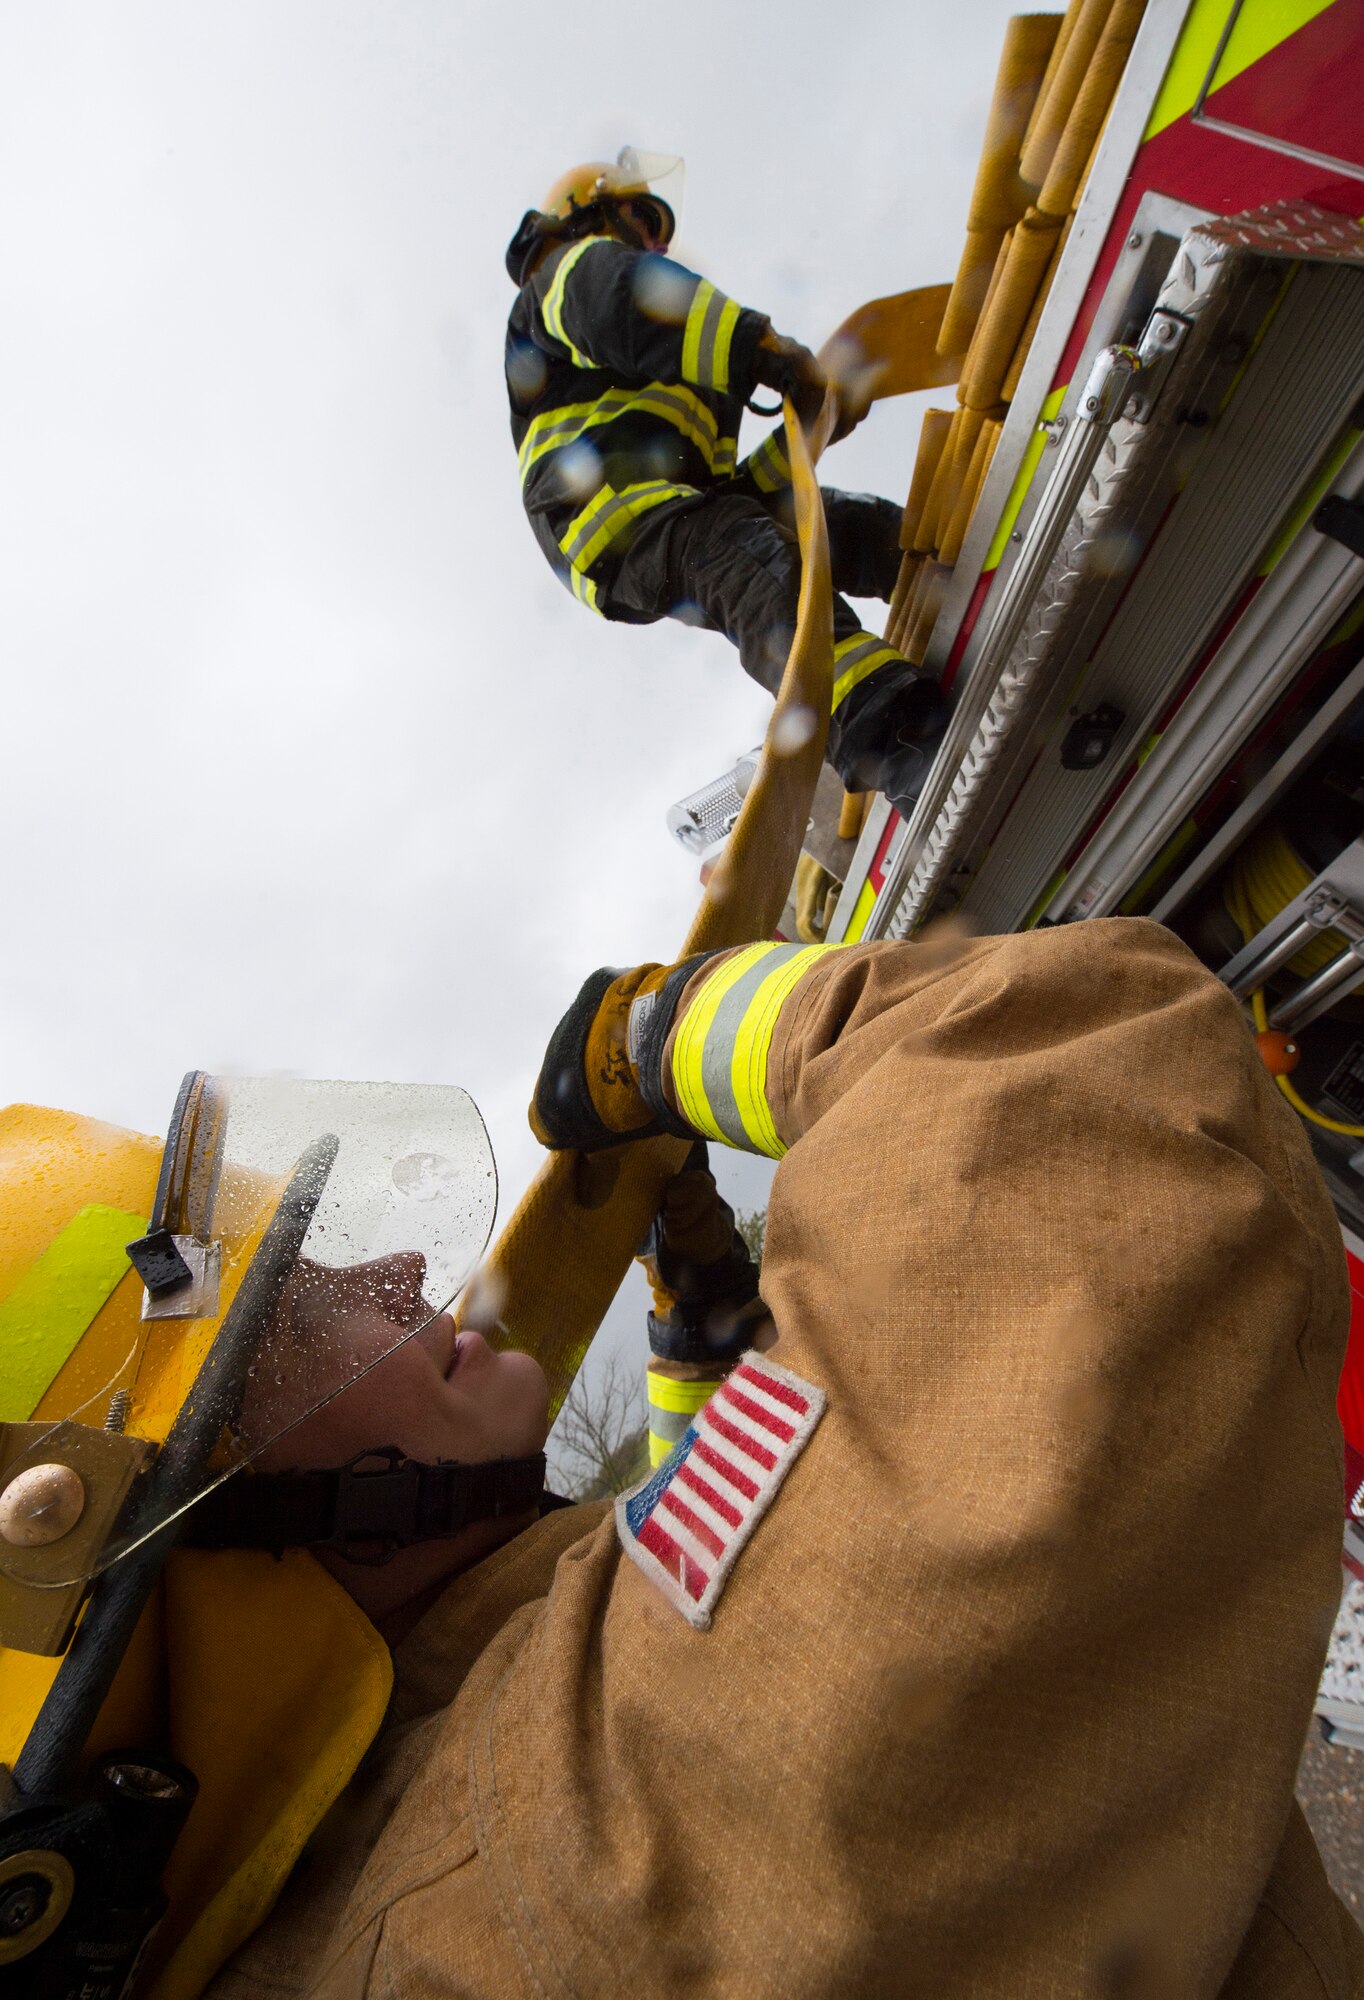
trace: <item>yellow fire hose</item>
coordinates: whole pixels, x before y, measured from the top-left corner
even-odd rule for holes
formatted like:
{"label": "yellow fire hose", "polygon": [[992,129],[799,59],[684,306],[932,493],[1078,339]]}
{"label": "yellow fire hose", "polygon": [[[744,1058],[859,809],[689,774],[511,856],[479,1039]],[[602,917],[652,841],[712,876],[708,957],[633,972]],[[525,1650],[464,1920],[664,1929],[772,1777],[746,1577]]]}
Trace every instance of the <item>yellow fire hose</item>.
{"label": "yellow fire hose", "polygon": [[[549,1378],[553,1409],[558,1408],[657,1208],[664,1188],[685,1159],[688,1143],[664,1136],[590,1156],[558,1153],[545,1162],[500,1234],[478,1284],[465,1293],[457,1323],[482,1330],[497,1344],[533,1352]],[[826,523],[813,467],[833,424],[836,400],[829,396],[811,439],[806,440],[789,400],[784,411],[803,567],[796,632],[764,743],[760,767],[678,957],[770,936],[781,915],[799,856],[826,742],[832,698],[832,593]]]}
{"label": "yellow fire hose", "polygon": [[1003,418],[1016,393],[1093,159],[1142,16],[1145,0],[1070,0],[1064,16],[1022,15],[1008,23],[967,220],[965,248],[943,315],[938,346],[958,356],[958,408],[943,439],[944,412],[928,412],[916,469],[900,578],[886,634],[917,665],[925,658],[984,483]]}
{"label": "yellow fire hose", "polygon": [[1036,191],[1019,177],[1019,158],[1025,144],[1029,119],[1035,113],[1064,20],[1055,15],[1022,15],[1008,22],[967,218],[965,248],[942,323],[940,339],[944,352],[964,352],[970,345],[1006,233],[1020,220]]}
{"label": "yellow fire hose", "polygon": [[940,354],[940,331],[952,288],[944,283],[869,301],[849,316],[823,346],[818,357],[828,376],[846,399],[859,407],[887,397],[951,384],[957,381],[965,352]]}
{"label": "yellow fire hose", "polygon": [[[755,778],[678,957],[770,936],[781,916],[798,861],[827,739],[832,693],[832,594],[826,526],[814,468],[833,428],[840,396],[855,406],[955,381],[963,358],[938,353],[939,331],[951,286],[935,285],[869,302],[849,316],[819,352],[833,388],[811,437],[805,437],[789,401],[784,409],[803,569],[797,628]],[[476,1285],[470,1287],[458,1309],[457,1324],[481,1330],[495,1343],[534,1353],[550,1380],[552,1410],[557,1410],[657,1208],[663,1189],[685,1158],[687,1143],[661,1137],[589,1156],[556,1154],[546,1161],[501,1232]]]}

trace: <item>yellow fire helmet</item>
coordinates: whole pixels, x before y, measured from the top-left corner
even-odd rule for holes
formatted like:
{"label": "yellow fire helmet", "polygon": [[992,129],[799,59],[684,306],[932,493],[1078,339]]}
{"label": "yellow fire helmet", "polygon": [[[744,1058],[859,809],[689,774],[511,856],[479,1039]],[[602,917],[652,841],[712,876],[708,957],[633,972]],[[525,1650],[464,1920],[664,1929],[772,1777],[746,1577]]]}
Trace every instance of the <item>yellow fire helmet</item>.
{"label": "yellow fire helmet", "polygon": [[477,1107],[458,1088],[218,1078],[194,1071],[183,1082],[165,1144],[70,1114],[23,1106],[0,1112],[0,1975],[6,1995],[59,1997],[92,1991],[189,2000],[268,1910],[307,1837],[351,1775],[384,1715],[392,1672],[379,1635],[304,1545],[320,1543],[366,1561],[539,1497],[544,1459],[415,1467],[394,1449],[324,1473],[256,1473],[252,1460],[446,1310],[484,1250],[497,1204],[493,1158]]}
{"label": "yellow fire helmet", "polygon": [[588,160],[563,173],[548,190],[539,209],[527,210],[508,248],[505,263],[514,283],[520,284],[547,247],[610,227],[609,212],[616,204],[631,203],[651,247],[662,250],[672,241],[680,217],[685,170],[680,156],[644,151],[629,146],[622,148],[615,163]]}
{"label": "yellow fire helmet", "polygon": [[622,148],[615,163],[593,161],[574,166],[556,180],[541,202],[542,213],[565,221],[575,212],[605,201],[651,201],[660,209],[662,227],[655,232],[665,244],[674,234],[681,206],[684,164],[679,156],[642,151],[629,146]]}

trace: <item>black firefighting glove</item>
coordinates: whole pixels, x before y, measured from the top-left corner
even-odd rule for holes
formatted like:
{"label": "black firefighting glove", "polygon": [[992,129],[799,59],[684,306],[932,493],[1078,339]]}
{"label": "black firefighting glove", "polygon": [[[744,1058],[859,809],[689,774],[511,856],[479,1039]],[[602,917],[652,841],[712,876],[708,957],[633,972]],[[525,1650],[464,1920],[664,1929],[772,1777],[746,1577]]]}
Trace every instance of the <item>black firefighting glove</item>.
{"label": "black firefighting glove", "polygon": [[753,1335],[768,1313],[758,1294],[759,1271],[709,1170],[706,1146],[698,1141],[678,1175],[668,1185],[658,1214],[638,1253],[653,1290],[654,1306],[647,1317],[651,1350],[658,1359],[680,1363],[727,1366],[753,1344]]}
{"label": "black firefighting glove", "polygon": [[540,1143],[552,1149],[588,1152],[664,1132],[687,1137],[696,1136],[669,1107],[660,1082],[663,1050],[679,999],[689,978],[712,953],[702,953],[671,967],[652,963],[630,969],[602,968],[590,976],[552,1034],[529,1108],[529,1123]]}
{"label": "black firefighting glove", "polygon": [[814,354],[800,343],[777,333],[769,326],[759,340],[754,359],[754,373],[759,383],[792,400],[803,428],[809,432],[820,415],[828,379]]}

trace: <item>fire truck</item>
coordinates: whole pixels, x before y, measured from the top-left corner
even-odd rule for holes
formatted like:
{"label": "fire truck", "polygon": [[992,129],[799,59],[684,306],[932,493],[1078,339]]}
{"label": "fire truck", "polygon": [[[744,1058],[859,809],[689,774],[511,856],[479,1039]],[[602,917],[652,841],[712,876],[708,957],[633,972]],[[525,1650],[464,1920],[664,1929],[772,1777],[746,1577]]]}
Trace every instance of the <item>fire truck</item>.
{"label": "fire truck", "polygon": [[[909,938],[948,914],[981,933],[1139,913],[1173,928],[1240,998],[1276,1084],[1303,1123],[1339,1215],[1356,1308],[1338,1406],[1346,1439],[1345,1594],[1317,1709],[1327,1736],[1364,1748],[1364,232],[1364,0],[1081,0],[1058,22],[1011,23],[972,201],[961,271],[945,297],[934,381],[956,383],[956,407],[927,412],[901,537],[905,555],[886,636],[951,691],[949,732],[907,819],[881,799],[846,801],[826,770],[800,864],[821,891],[788,904],[782,934],[842,940]],[[752,760],[671,811],[673,832],[700,848],[725,831]]]}

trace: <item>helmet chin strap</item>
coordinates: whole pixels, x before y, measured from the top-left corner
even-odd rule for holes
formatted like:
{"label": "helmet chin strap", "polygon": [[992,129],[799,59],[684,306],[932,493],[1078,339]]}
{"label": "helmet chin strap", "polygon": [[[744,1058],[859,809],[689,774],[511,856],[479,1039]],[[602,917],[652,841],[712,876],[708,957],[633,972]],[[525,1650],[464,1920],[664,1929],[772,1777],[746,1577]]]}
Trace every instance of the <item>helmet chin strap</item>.
{"label": "helmet chin strap", "polygon": [[352,1562],[377,1566],[387,1562],[402,1549],[427,1541],[450,1539],[480,1521],[510,1518],[565,1502],[545,1493],[545,1453],[478,1463],[413,1461],[393,1444],[368,1449],[341,1466],[322,1470],[253,1473],[249,1468],[221,1482],[190,1510],[182,1540],[193,1547],[266,1549],[277,1555],[289,1547],[327,1548]]}

